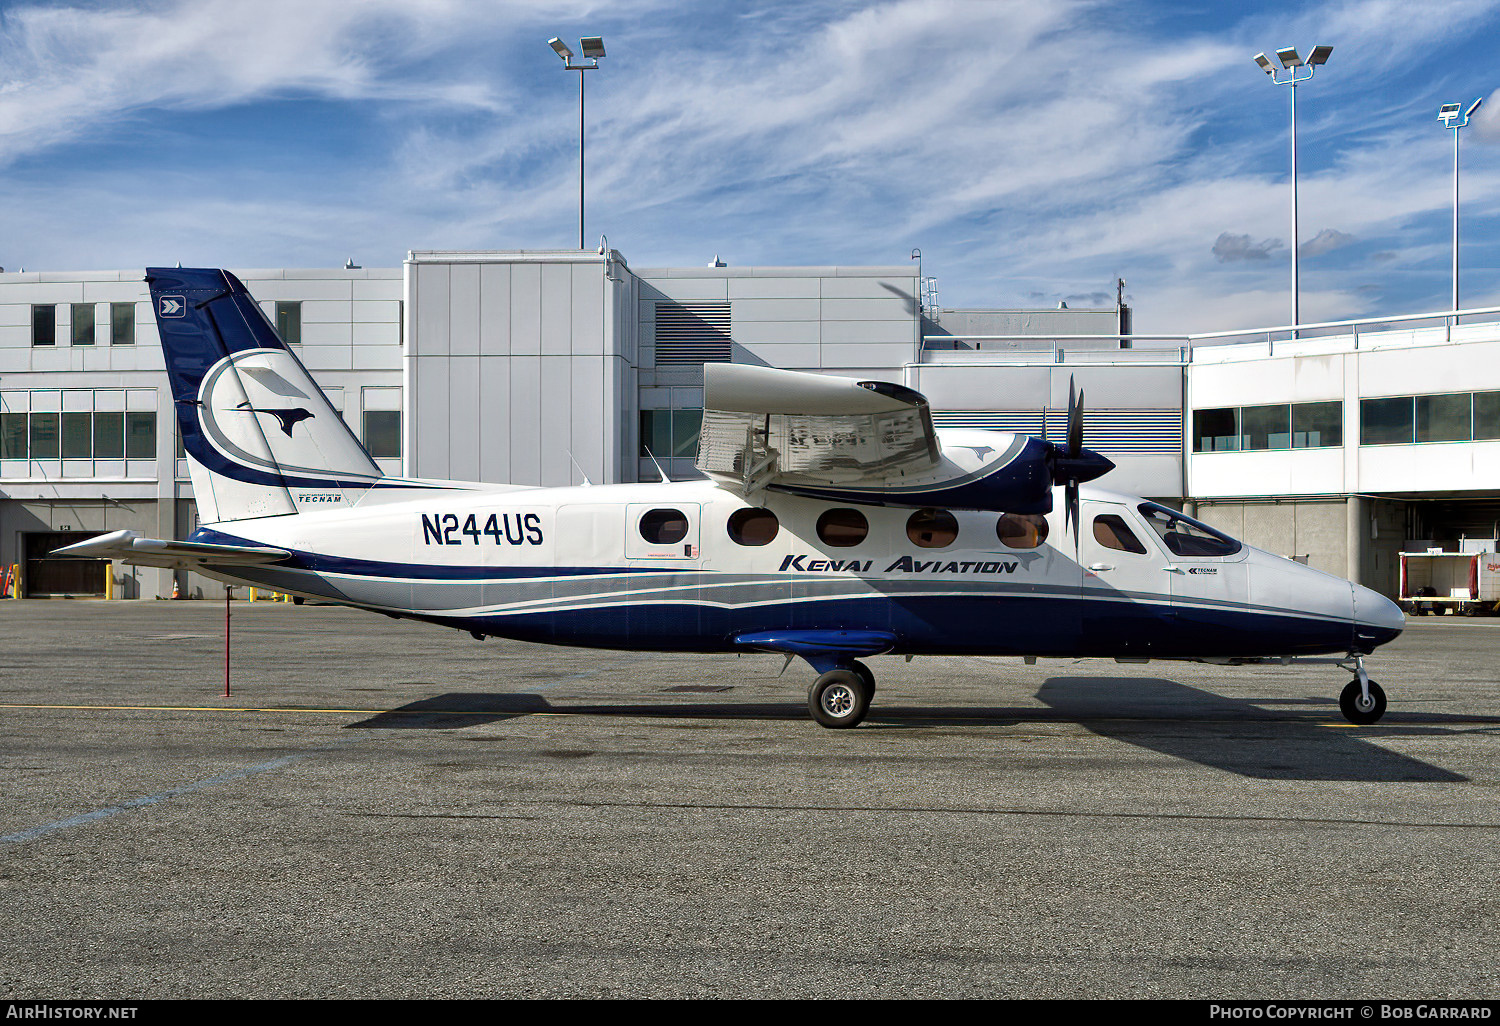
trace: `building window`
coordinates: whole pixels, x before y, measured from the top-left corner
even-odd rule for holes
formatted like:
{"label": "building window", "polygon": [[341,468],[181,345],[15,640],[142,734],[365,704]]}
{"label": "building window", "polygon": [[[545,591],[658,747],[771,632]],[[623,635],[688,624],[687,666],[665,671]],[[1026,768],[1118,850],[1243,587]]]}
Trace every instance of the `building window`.
{"label": "building window", "polygon": [[61,416],[61,454],[63,459],[92,459],[92,414],[87,412],[63,412]]}
{"label": "building window", "polygon": [[1194,436],[1194,452],[1238,451],[1240,438],[1238,408],[1197,410],[1193,414]]}
{"label": "building window", "polygon": [[696,458],[701,429],[703,410],[695,409],[657,409],[640,411],[640,425],[641,455],[660,459],[670,457]]}
{"label": "building window", "polygon": [[0,460],[23,460],[28,458],[28,417],[27,413],[8,412],[0,414]]}
{"label": "building window", "polygon": [[300,344],[302,340],[302,329],[301,302],[279,302],[275,303],[277,333],[283,342],[289,344]]}
{"label": "building window", "polygon": [[363,415],[363,443],[369,455],[374,458],[401,458],[401,415],[399,411],[376,410],[364,410]]}
{"label": "building window", "polygon": [[134,303],[110,303],[111,317],[111,345],[117,346],[124,345],[133,345],[135,341],[135,323],[136,311]]}
{"label": "building window", "polygon": [[1303,448],[1338,447],[1342,445],[1342,401],[1335,401],[1293,404],[1291,408],[1292,432],[1292,448]]}
{"label": "building window", "polygon": [[779,530],[779,522],[774,512],[765,508],[752,507],[736,510],[729,518],[726,526],[729,537],[738,544],[746,546],[764,546],[774,540]]}
{"label": "building window", "polygon": [[1240,409],[1241,435],[1241,449],[1254,451],[1263,450],[1278,450],[1291,448],[1290,404],[1276,404],[1244,407]]}
{"label": "building window", "polygon": [[1405,444],[1414,442],[1414,397],[1362,399],[1360,405],[1360,444],[1365,445],[1392,444]]}
{"label": "building window", "polygon": [[1475,439],[1500,439],[1500,391],[1473,393],[1473,418]]}
{"label": "building window", "polygon": [[1048,535],[1048,526],[1045,517],[1038,515],[1020,515],[1007,513],[1000,516],[997,521],[996,531],[999,541],[1008,548],[1019,549],[1033,549],[1039,547]]}
{"label": "building window", "polygon": [[55,412],[35,412],[30,415],[30,460],[58,459],[60,454],[59,421],[60,414]]}
{"label": "building window", "polygon": [[912,543],[920,547],[937,548],[949,546],[956,541],[959,531],[959,526],[955,517],[948,511],[928,508],[918,510],[909,517],[906,527],[907,536]]}
{"label": "building window", "polygon": [[[64,460],[62,472],[66,477],[117,476],[125,472],[122,460],[154,460],[156,456],[156,413],[145,408],[155,402],[155,390],[98,389],[94,390],[67,390],[60,395],[52,390],[0,392],[0,406],[7,411],[0,415],[0,459],[8,461]],[[29,472],[23,467],[10,466],[5,469],[9,476],[24,476]],[[34,408],[59,403],[64,407],[59,411]]]}
{"label": "building window", "polygon": [[1415,398],[1415,436],[1417,442],[1466,441],[1472,439],[1472,393],[1419,396]]}
{"label": "building window", "polygon": [[32,315],[32,346],[54,346],[56,342],[56,305],[33,305],[31,309]]}
{"label": "building window", "polygon": [[94,322],[95,310],[93,304],[71,304],[71,345],[76,346],[93,346],[95,342],[95,326]]}
{"label": "building window", "polygon": [[93,454],[95,459],[107,459],[116,460],[124,458],[124,414],[120,412],[94,412],[93,417]]}
{"label": "building window", "polygon": [[126,457],[131,460],[154,459],[156,455],[156,414],[152,412],[126,412],[125,417],[126,445]]}
{"label": "building window", "polygon": [[849,508],[834,508],[825,511],[819,518],[816,524],[816,534],[822,542],[831,547],[851,547],[859,544],[868,534],[868,522],[864,515],[857,510]]}

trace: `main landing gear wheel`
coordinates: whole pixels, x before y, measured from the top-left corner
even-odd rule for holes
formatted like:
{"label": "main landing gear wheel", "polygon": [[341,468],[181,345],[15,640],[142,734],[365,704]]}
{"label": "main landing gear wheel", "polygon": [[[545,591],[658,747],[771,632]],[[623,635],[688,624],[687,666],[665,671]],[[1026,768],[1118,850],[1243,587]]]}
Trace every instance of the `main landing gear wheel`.
{"label": "main landing gear wheel", "polygon": [[1363,698],[1360,683],[1357,677],[1343,689],[1339,700],[1340,710],[1347,720],[1353,723],[1363,725],[1373,724],[1381,719],[1387,708],[1386,694],[1374,680],[1368,681],[1369,697],[1368,703]]}
{"label": "main landing gear wheel", "polygon": [[809,690],[808,700],[811,716],[823,727],[834,729],[853,728],[863,720],[869,708],[871,691],[862,675],[853,669],[836,669],[820,675]]}
{"label": "main landing gear wheel", "polygon": [[850,667],[864,679],[868,692],[870,698],[873,699],[876,689],[875,681],[873,673],[866,664],[860,661],[856,660],[850,663]]}

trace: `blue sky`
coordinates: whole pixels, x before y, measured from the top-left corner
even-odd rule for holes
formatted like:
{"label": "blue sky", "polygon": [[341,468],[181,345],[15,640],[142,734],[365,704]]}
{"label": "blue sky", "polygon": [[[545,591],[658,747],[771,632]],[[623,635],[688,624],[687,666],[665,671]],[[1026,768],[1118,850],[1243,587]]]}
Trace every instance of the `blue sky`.
{"label": "blue sky", "polygon": [[[397,266],[409,248],[564,248],[576,244],[577,82],[545,44],[549,36],[604,35],[609,55],[588,78],[588,244],[605,234],[635,267],[728,264],[906,264],[917,246],[946,306],[1080,306],[1111,302],[1115,277],[1125,277],[1140,331],[1184,332],[1284,323],[1289,305],[1288,89],[1272,86],[1250,58],[1258,51],[1328,42],[1334,56],[1299,96],[1303,321],[1446,308],[1449,292],[1452,136],[1434,119],[1440,103],[1487,97],[1500,86],[1500,0],[1243,3],[921,0],[736,3],[593,0],[161,0],[152,3],[0,4],[0,266],[33,270],[114,269],[165,263],[257,267]],[[1500,95],[1463,134],[1463,306],[1500,304]]]}

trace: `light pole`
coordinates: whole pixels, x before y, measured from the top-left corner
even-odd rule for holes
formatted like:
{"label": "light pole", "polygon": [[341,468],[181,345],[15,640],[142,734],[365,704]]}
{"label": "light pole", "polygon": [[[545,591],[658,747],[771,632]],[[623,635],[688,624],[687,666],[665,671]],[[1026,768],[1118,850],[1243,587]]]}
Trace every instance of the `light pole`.
{"label": "light pole", "polygon": [[[1459,152],[1460,130],[1468,125],[1471,117],[1484,101],[1482,96],[1464,109],[1457,103],[1444,104],[1439,110],[1438,119],[1453,131],[1454,149],[1453,178],[1452,252],[1452,280],[1451,309],[1456,312],[1459,308]],[[1453,320],[1457,323],[1456,315]]]}
{"label": "light pole", "polygon": [[584,220],[585,146],[585,92],[583,71],[598,69],[598,60],[606,55],[601,36],[581,37],[582,60],[575,64],[573,60],[574,55],[570,48],[557,37],[549,39],[549,45],[564,62],[566,70],[579,72],[579,191],[578,246],[581,251],[584,247],[585,229]]}
{"label": "light pole", "polygon": [[1305,62],[1294,47],[1285,47],[1275,52],[1285,74],[1278,74],[1278,70],[1263,52],[1255,55],[1254,60],[1267,74],[1276,85],[1291,85],[1291,179],[1292,183],[1291,308],[1292,338],[1297,337],[1296,327],[1300,322],[1299,305],[1298,229],[1297,146],[1296,121],[1296,86],[1313,78],[1316,68],[1326,63],[1334,47],[1326,45],[1315,45]]}

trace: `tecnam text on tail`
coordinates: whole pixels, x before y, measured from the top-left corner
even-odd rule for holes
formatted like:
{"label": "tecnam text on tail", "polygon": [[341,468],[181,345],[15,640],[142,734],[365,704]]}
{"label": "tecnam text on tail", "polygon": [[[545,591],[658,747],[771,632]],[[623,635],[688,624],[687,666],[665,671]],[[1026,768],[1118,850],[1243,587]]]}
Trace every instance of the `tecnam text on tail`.
{"label": "tecnam text on tail", "polygon": [[809,691],[810,713],[825,727],[853,727],[866,715],[876,684],[862,658],[879,654],[1168,659],[1245,663],[1309,658],[1343,666],[1355,675],[1340,697],[1348,719],[1367,724],[1382,716],[1386,697],[1364,671],[1363,657],[1400,633],[1404,620],[1395,604],[1369,589],[1244,544],[1169,508],[1135,497],[1083,486],[1114,466],[1082,445],[1082,396],[1071,400],[1066,443],[998,432],[934,429],[925,398],[903,386],[733,364],[706,365],[699,481],[536,488],[398,478],[382,474],[235,276],[222,270],[152,268],[147,277],[202,523],[186,542],[116,532],[59,551],[143,565],[191,569],[229,583],[258,586],[488,635],[575,646],[662,651],[774,652],[804,658],[819,675]]}

